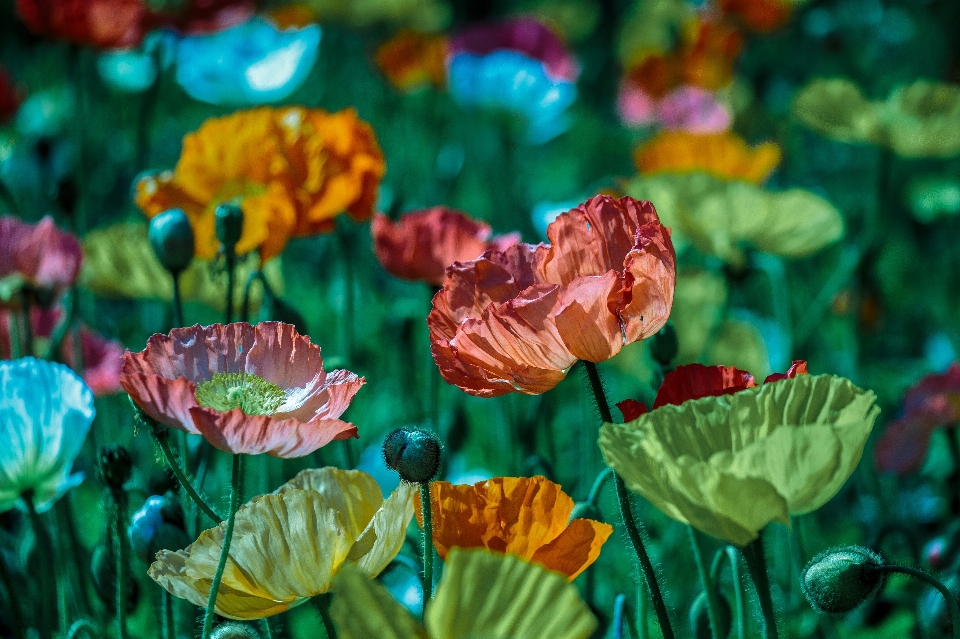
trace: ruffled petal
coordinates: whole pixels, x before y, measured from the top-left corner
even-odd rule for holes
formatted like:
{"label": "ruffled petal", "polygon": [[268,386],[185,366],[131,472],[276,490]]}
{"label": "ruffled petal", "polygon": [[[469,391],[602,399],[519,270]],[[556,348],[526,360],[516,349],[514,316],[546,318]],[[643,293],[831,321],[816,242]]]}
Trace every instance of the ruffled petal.
{"label": "ruffled petal", "polygon": [[375,577],[383,571],[400,551],[406,539],[406,531],[414,514],[413,495],[417,490],[414,485],[403,482],[382,504],[355,543],[348,558],[356,563],[367,577]]}
{"label": "ruffled petal", "polygon": [[198,406],[190,409],[190,415],[196,429],[207,441],[220,450],[235,454],[267,454],[275,457],[290,458],[301,457],[311,453],[332,441],[358,437],[356,425],[336,419],[317,419],[307,422],[301,422],[295,419],[277,419],[270,416],[250,416],[237,409],[224,412]]}
{"label": "ruffled petal", "polygon": [[747,372],[732,367],[716,366],[708,366],[700,364],[690,364],[677,367],[665,376],[652,407],[655,409],[668,404],[678,405],[690,400],[711,396],[717,396],[735,393],[748,388],[756,386],[753,376]]}
{"label": "ruffled petal", "polygon": [[302,471],[291,480],[276,490],[275,495],[291,490],[312,490],[321,494],[327,506],[335,510],[348,533],[357,540],[370,523],[384,501],[381,490],[375,479],[368,474],[358,470],[344,470],[331,467],[316,469],[309,469]]}
{"label": "ruffled petal", "polygon": [[334,579],[334,595],[330,610],[339,637],[343,639],[429,639],[425,630],[383,585],[365,576],[361,570],[346,564]]}
{"label": "ruffled petal", "polygon": [[676,254],[668,230],[655,220],[638,228],[634,246],[623,261],[624,275],[624,301],[620,313],[624,328],[626,344],[652,336],[666,324],[672,310],[676,280]]}
{"label": "ruffled petal", "polygon": [[600,553],[601,548],[614,529],[608,524],[586,519],[575,519],[552,541],[538,549],[531,558],[532,562],[541,564],[549,569],[565,574],[572,581],[596,560]]}
{"label": "ruffled petal", "polygon": [[[191,410],[199,407],[196,397],[196,384],[185,379],[169,379],[155,375],[148,375],[137,373],[123,372],[120,377],[120,384],[138,406],[153,419],[162,424],[193,434],[200,434],[192,418]],[[124,371],[128,370],[126,364],[131,353],[127,352],[124,356]]]}
{"label": "ruffled petal", "polygon": [[619,317],[610,309],[618,306],[622,284],[618,272],[612,270],[601,276],[588,276],[575,279],[568,285],[561,288],[557,307],[554,312],[557,331],[572,355],[578,359],[594,362],[606,361],[619,353],[624,343]]}

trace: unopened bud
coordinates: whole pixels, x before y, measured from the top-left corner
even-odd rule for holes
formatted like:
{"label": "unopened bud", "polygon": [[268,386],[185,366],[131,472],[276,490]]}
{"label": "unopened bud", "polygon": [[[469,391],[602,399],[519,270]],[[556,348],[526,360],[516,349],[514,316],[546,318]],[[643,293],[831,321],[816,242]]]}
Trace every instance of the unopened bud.
{"label": "unopened bud", "polygon": [[185,212],[180,209],[169,209],[152,218],[150,222],[148,236],[152,249],[163,267],[172,273],[178,273],[185,269],[193,259],[195,250],[195,241],[193,229]]}
{"label": "unopened bud", "polygon": [[215,211],[215,229],[217,238],[223,246],[232,251],[241,238],[243,230],[243,211],[238,205],[226,203],[218,206]]}
{"label": "unopened bud", "polygon": [[226,622],[215,627],[210,635],[211,639],[260,639],[260,636],[253,627],[245,624],[234,622]]}
{"label": "unopened bud", "polygon": [[[694,600],[689,613],[689,621],[694,639],[710,639],[712,635],[709,618],[707,597],[705,592],[701,592]],[[729,636],[732,628],[732,612],[730,604],[726,597],[717,590],[715,594],[718,618],[718,638],[723,639]]]}
{"label": "unopened bud", "polygon": [[884,563],[882,556],[872,550],[858,546],[847,546],[830,549],[819,554],[807,564],[801,575],[801,587],[812,607],[821,614],[839,614],[851,611],[874,596],[882,586],[887,575],[881,568]]}
{"label": "unopened bud", "polygon": [[399,428],[390,433],[385,440],[383,448],[385,462],[391,468],[397,471],[402,480],[414,483],[426,483],[434,479],[439,472],[441,459],[442,447],[437,437],[434,433],[419,428]]}
{"label": "unopened bud", "polygon": [[132,459],[127,449],[121,446],[101,447],[98,456],[98,473],[106,485],[113,491],[122,490],[123,485],[129,480],[132,474]]}

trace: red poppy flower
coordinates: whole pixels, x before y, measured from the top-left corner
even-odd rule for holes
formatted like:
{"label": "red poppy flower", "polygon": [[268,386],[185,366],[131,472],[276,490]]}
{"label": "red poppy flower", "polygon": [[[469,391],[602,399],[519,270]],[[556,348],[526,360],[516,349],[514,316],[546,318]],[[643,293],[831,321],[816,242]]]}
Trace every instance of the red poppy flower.
{"label": "red poppy flower", "polygon": [[265,321],[255,326],[245,323],[174,329],[167,335],[152,335],[142,353],[125,352],[120,383],[138,406],[152,418],[168,426],[203,436],[215,447],[231,453],[261,454],[287,458],[304,456],[334,440],[357,437],[357,427],[339,419],[365,380],[344,369],[325,373],[320,348],[298,333],[292,325]]}
{"label": "red poppy flower", "polygon": [[527,17],[477,25],[466,28],[450,40],[450,55],[465,52],[481,55],[485,55],[496,50],[512,50],[542,62],[549,75],[553,78],[574,81],[579,73],[579,67],[563,42],[551,29],[535,19]]}
{"label": "red poppy flower", "polygon": [[5,68],[0,67],[0,124],[4,123],[16,114],[20,104],[20,96],[13,82]]}
{"label": "red poppy flower", "polygon": [[672,306],[676,274],[676,255],[667,229],[661,225],[652,203],[601,195],[560,216],[546,229],[551,245],[517,244],[504,250],[491,249],[477,259],[450,265],[443,287],[433,299],[433,309],[428,318],[434,359],[446,381],[475,396],[489,397],[511,392],[538,394],[553,388],[578,359],[599,363],[616,355],[624,345],[651,336],[665,324]]}
{"label": "red poppy flower", "polygon": [[878,467],[883,471],[904,474],[914,471],[921,465],[927,453],[933,432],[939,428],[960,423],[960,362],[952,364],[944,374],[928,375],[906,392],[904,399],[904,413],[900,418],[890,424],[877,442],[874,452]]}
{"label": "red poppy flower", "polygon": [[[37,224],[27,224],[14,217],[0,217],[0,296],[4,297],[28,287],[47,294],[57,295],[72,285],[77,278],[83,256],[81,245],[72,234],[58,230],[51,217],[47,216]],[[14,304],[18,301],[14,297],[10,299],[0,299],[0,303],[8,302]]]}
{"label": "red poppy flower", "polygon": [[152,3],[151,12],[146,18],[145,23],[147,30],[158,28],[172,28],[180,33],[190,35],[217,32],[245,22],[255,14],[256,8],[254,0],[188,0],[184,2],[176,1],[168,3],[168,7],[159,6],[162,2]]}
{"label": "red poppy flower", "polygon": [[491,238],[491,228],[487,224],[472,219],[463,213],[440,206],[404,215],[396,224],[380,213],[375,216],[371,225],[375,253],[380,262],[388,272],[403,279],[424,281],[437,286],[443,285],[446,268],[455,262],[476,259],[489,249],[502,251],[520,241],[519,233]]}
{"label": "red poppy flower", "polygon": [[120,48],[137,46],[143,38],[144,32],[143,20],[146,14],[146,4],[141,0],[17,0],[16,4],[18,13],[30,31],[39,36],[100,48]]}

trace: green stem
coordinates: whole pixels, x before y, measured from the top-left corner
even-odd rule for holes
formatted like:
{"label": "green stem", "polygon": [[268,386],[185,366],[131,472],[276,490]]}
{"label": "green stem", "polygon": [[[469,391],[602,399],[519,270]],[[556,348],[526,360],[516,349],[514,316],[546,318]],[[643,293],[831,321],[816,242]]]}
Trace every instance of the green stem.
{"label": "green stem", "polygon": [[708,617],[711,635],[715,639],[720,639],[718,604],[716,594],[715,583],[711,578],[701,547],[701,541],[696,530],[690,525],[687,526],[690,541],[701,582],[706,596]]}
{"label": "green stem", "polygon": [[263,632],[264,639],[273,639],[273,634],[269,618],[263,618],[261,621],[261,625]]}
{"label": "green stem", "polygon": [[237,256],[232,248],[226,248],[226,255],[227,286],[225,304],[226,304],[225,313],[225,323],[228,324],[232,323],[233,319],[234,293],[236,264]]}
{"label": "green stem", "polygon": [[648,623],[648,599],[645,585],[642,581],[637,590],[637,611],[636,615],[637,633],[638,639],[648,639],[649,634]]}
{"label": "green stem", "polygon": [[952,624],[952,635],[953,639],[960,639],[960,608],[955,597],[943,583],[927,573],[917,569],[906,566],[902,566],[890,564],[886,564],[881,566],[875,566],[865,565],[865,568],[880,571],[887,573],[899,573],[917,578],[925,582],[939,591],[945,599],[949,610]]}
{"label": "green stem", "polygon": [[182,297],[180,282],[181,275],[181,271],[171,272],[173,283],[172,308],[172,322],[174,327],[178,328],[183,326]]}
{"label": "green stem", "polygon": [[14,583],[5,560],[0,552],[0,579],[3,583],[8,595],[8,599],[10,607],[10,621],[15,639],[25,639],[26,633],[18,590]]}
{"label": "green stem", "polygon": [[729,561],[735,597],[735,616],[738,639],[745,639],[746,635],[746,609],[744,603],[744,597],[742,580],[740,572],[739,556],[735,547],[731,546],[726,546],[722,551]]}
{"label": "green stem", "polygon": [[607,480],[613,477],[614,473],[613,468],[606,467],[598,474],[588,494],[587,501],[588,504],[595,506],[600,492]]}
{"label": "green stem", "polygon": [[242,454],[234,454],[232,466],[231,491],[229,514],[226,525],[222,547],[217,568],[211,586],[203,622],[203,639],[210,639],[217,598],[230,549],[235,521],[236,514],[239,504],[242,481],[243,458]]}
{"label": "green stem", "polygon": [[128,541],[126,533],[126,493],[121,489],[114,492],[113,496],[116,506],[117,563],[116,570],[116,579],[117,635],[119,639],[127,639],[127,583],[128,549]]}
{"label": "green stem", "polygon": [[14,360],[19,359],[23,356],[22,349],[20,324],[17,312],[12,312],[8,314],[8,333],[10,337],[10,359]]}
{"label": "green stem", "polygon": [[242,301],[239,319],[242,322],[249,322],[251,294],[253,284],[258,281],[260,282],[263,290],[264,301],[275,296],[261,268],[258,269],[249,276],[245,285]]}
{"label": "green stem", "polygon": [[433,553],[432,500],[429,482],[420,483],[420,489],[423,523],[422,553],[423,563],[423,578],[422,582],[423,596],[423,605],[425,609],[427,603],[432,597],[433,575]]}
{"label": "green stem", "polygon": [[778,639],[775,613],[771,596],[763,542],[762,533],[756,539],[740,550],[746,562],[756,589],[764,622],[764,639]]}
{"label": "green stem", "polygon": [[176,639],[176,632],[174,616],[174,609],[172,595],[166,589],[162,589],[163,627],[163,635],[164,639]]}
{"label": "green stem", "polygon": [[[674,635],[670,620],[656,576],[655,570],[647,553],[637,524],[632,513],[629,494],[622,478],[614,473],[614,484],[624,526],[639,561],[643,576],[653,604],[664,639],[673,639]],[[600,377],[595,363],[583,361],[601,418],[606,423],[612,423],[611,412],[605,395]]]}
{"label": "green stem", "polygon": [[21,290],[20,294],[21,300],[21,310],[23,325],[23,333],[24,337],[21,349],[24,356],[34,356],[33,341],[32,312],[31,314],[32,300],[32,293],[26,290]]}
{"label": "green stem", "polygon": [[311,601],[319,613],[321,617],[324,627],[326,633],[327,639],[337,639],[337,633],[330,612],[332,597],[330,593],[324,593],[313,597],[312,596]]}
{"label": "green stem", "polygon": [[101,635],[97,632],[97,628],[90,622],[86,620],[78,620],[72,624],[65,635],[65,639],[74,639],[82,632],[84,632],[93,639],[99,639]]}
{"label": "green stem", "polygon": [[40,575],[41,603],[38,612],[40,617],[38,625],[41,639],[46,639],[53,636],[51,624],[58,616],[55,609],[56,604],[51,562],[54,555],[52,540],[35,507],[32,493],[28,492],[22,496],[27,508],[37,545],[36,549],[40,563]]}
{"label": "green stem", "polygon": [[90,613],[92,608],[89,596],[89,574],[80,567],[89,564],[89,555],[79,542],[73,510],[67,495],[56,502],[55,506],[58,516],[62,520],[67,532],[67,540],[71,555],[75,561],[71,562],[74,566],[77,586],[79,591],[79,602],[85,615]]}

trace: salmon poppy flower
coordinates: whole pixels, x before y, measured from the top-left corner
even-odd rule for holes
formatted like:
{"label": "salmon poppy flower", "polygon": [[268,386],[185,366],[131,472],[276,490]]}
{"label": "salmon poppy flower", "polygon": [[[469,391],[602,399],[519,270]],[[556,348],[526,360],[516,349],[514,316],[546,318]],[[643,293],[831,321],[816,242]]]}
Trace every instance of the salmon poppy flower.
{"label": "salmon poppy flower", "polygon": [[876,463],[881,470],[898,474],[906,474],[919,468],[926,456],[933,433],[938,429],[960,423],[960,363],[954,363],[944,373],[928,375],[906,392],[904,399],[904,411],[901,417],[889,425],[877,442],[874,451]]}
{"label": "salmon poppy flower", "polygon": [[446,268],[455,262],[476,259],[489,249],[502,251],[520,241],[519,232],[491,238],[491,229],[489,225],[472,219],[462,212],[439,206],[403,215],[396,224],[383,214],[375,215],[371,224],[371,232],[377,257],[386,270],[399,278],[425,282],[438,286],[443,284]]}
{"label": "salmon poppy flower", "polygon": [[263,322],[254,326],[246,323],[178,328],[166,335],[156,334],[149,339],[145,351],[124,354],[120,384],[145,413],[162,424],[193,434],[200,434],[217,448],[230,453],[262,454],[287,458],[305,456],[332,441],[358,436],[356,426],[338,419],[366,380],[344,369],[325,373],[320,348],[298,333],[292,325],[275,322]]}
{"label": "salmon poppy flower", "polygon": [[[452,548],[482,548],[519,557],[563,574],[572,580],[596,560],[613,527],[608,524],[587,519],[569,520],[575,503],[557,484],[541,476],[529,477],[497,477],[472,485],[455,485],[448,482],[430,482],[431,490],[434,546],[441,558],[445,559]],[[418,494],[415,501],[418,519],[422,523],[421,503]]]}
{"label": "salmon poppy flower", "polygon": [[450,265],[442,290],[433,298],[433,309],[428,318],[433,355],[444,379],[470,394],[487,398],[510,392],[541,394],[557,385],[578,359],[599,363],[616,355],[624,345],[651,336],[666,323],[672,306],[676,273],[676,257],[668,229],[661,225],[652,203],[600,195],[557,217],[546,230],[551,244],[532,245],[520,243],[501,251],[492,248],[477,259]]}
{"label": "salmon poppy flower", "polygon": [[446,61],[448,46],[447,38],[441,35],[423,34],[410,31],[401,31],[378,48],[375,61],[380,70],[395,87],[402,90],[410,90],[424,85],[443,86],[446,82]]}
{"label": "salmon poppy flower", "polygon": [[144,19],[147,13],[146,4],[141,0],[16,0],[17,11],[29,30],[39,36],[100,48],[122,48],[138,46],[144,35]]}
{"label": "salmon poppy flower", "polygon": [[291,238],[332,231],[338,214],[345,212],[358,221],[372,216],[378,186],[385,170],[384,158],[370,126],[359,119],[352,108],[331,114],[319,109],[261,107],[207,120],[197,131],[186,136],[176,169],[141,178],[136,184],[136,203],[151,218],[171,208],[180,208],[187,214],[194,229],[197,256],[205,260],[215,257],[220,247],[215,234],[215,209],[225,201],[240,205],[244,215],[243,232],[236,248],[238,255],[257,249],[263,262],[280,253]]}
{"label": "salmon poppy flower", "polygon": [[725,179],[746,181],[757,184],[762,183],[779,163],[781,156],[779,147],[773,143],[765,143],[753,148],[749,147],[743,139],[731,132],[711,134],[696,134],[683,131],[664,131],[639,147],[635,154],[635,161],[639,171],[644,174],[703,172]]}
{"label": "salmon poppy flower", "polygon": [[17,294],[24,290],[31,290],[42,295],[55,297],[74,284],[77,278],[83,257],[81,245],[72,234],[57,229],[51,216],[46,216],[37,224],[24,223],[15,217],[0,217],[0,303],[17,304]]}

